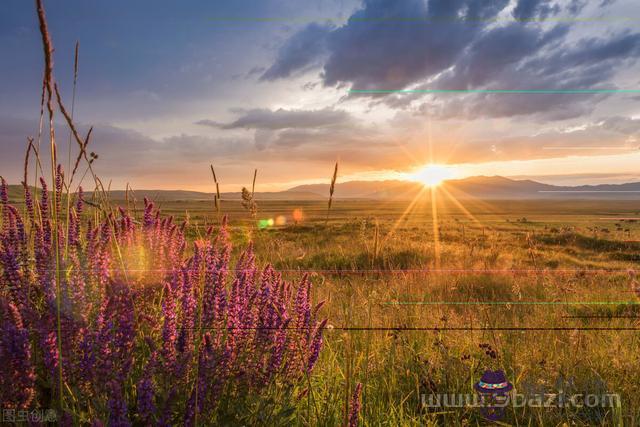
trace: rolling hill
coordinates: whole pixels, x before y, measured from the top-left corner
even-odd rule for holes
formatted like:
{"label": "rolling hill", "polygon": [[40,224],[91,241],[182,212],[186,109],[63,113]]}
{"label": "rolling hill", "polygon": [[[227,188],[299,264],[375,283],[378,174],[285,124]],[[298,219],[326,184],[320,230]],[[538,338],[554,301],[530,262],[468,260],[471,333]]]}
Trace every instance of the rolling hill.
{"label": "rolling hill", "polygon": [[[446,191],[459,200],[471,198],[490,200],[554,199],[559,200],[573,199],[618,200],[640,200],[640,182],[629,183],[573,186],[556,186],[529,180],[516,180],[498,176],[478,176],[462,179],[445,181],[438,187],[438,191]],[[334,199],[393,200],[411,200],[424,189],[423,196],[428,197],[430,193],[429,189],[425,189],[420,183],[394,180],[387,181],[350,181],[336,184]],[[255,192],[255,200],[327,200],[329,192],[329,184],[310,184],[297,186],[284,191],[272,192]],[[135,198],[140,200],[145,197],[157,201],[186,201],[213,200],[213,193],[182,190],[135,190]],[[17,185],[9,185],[9,199],[14,200],[22,199],[22,187]],[[240,200],[241,192],[226,192],[221,194],[222,200]],[[121,200],[125,199],[125,192],[121,190],[110,191],[110,199]]]}
{"label": "rolling hill", "polygon": [[[478,176],[462,179],[446,181],[439,186],[457,198],[500,199],[565,199],[569,198],[592,199],[640,199],[640,182],[620,184],[587,185],[579,186],[557,186],[545,184],[530,180],[516,180],[498,176]],[[423,187],[420,183],[401,181],[352,181],[343,183],[337,183],[334,198],[389,199],[412,199]],[[329,184],[313,184],[294,187],[288,191],[313,193],[327,197],[329,189]]]}

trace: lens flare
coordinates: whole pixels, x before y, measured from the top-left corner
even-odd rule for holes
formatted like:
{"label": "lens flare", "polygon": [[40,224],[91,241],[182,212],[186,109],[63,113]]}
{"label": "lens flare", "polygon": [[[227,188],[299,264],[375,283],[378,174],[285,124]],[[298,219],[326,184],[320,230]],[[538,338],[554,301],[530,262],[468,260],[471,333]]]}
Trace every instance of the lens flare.
{"label": "lens flare", "polygon": [[429,164],[412,173],[407,174],[407,179],[421,183],[427,187],[435,187],[439,185],[445,180],[455,178],[456,172],[450,167],[444,165],[434,164]]}
{"label": "lens flare", "polygon": [[274,220],[273,218],[269,218],[267,219],[262,219],[258,220],[258,228],[260,229],[264,229],[270,227],[272,227],[274,224]]}

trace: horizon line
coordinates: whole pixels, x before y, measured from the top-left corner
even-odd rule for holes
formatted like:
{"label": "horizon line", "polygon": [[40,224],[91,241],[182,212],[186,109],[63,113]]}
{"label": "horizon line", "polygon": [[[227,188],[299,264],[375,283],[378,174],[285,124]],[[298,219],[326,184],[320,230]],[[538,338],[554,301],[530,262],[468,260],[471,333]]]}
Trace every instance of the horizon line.
{"label": "horizon line", "polygon": [[[543,185],[548,185],[553,187],[568,188],[593,187],[602,186],[619,186],[633,184],[640,184],[640,176],[634,180],[616,183],[599,183],[577,184],[565,185],[567,184],[551,184],[539,181],[539,179],[545,180],[544,176],[538,177],[499,175],[486,175],[480,174],[448,179],[443,180],[440,185],[455,181],[460,181],[471,180],[479,178],[500,178],[516,182],[528,181]],[[395,182],[420,185],[422,182],[415,180],[396,178],[389,178],[387,179],[351,179],[339,182],[335,184],[358,183]],[[536,190],[537,193],[640,193],[640,190]],[[128,190],[134,193],[137,191],[172,191],[193,192],[207,194],[215,194],[215,189],[210,190],[212,191],[178,188],[165,189],[163,188],[144,187],[134,188],[130,187]],[[319,181],[302,184],[298,184],[278,190],[270,190],[256,191],[256,193],[273,193],[288,192],[298,187],[318,185],[324,185],[329,186],[330,183]],[[112,188],[109,192],[120,191],[127,191],[127,188]],[[22,183],[15,184],[7,183],[8,187],[23,187]],[[227,190],[220,193],[241,193],[241,190]],[[91,193],[94,191],[83,189],[83,193]],[[30,183],[29,188],[35,188],[41,190]],[[274,185],[266,183],[262,185]],[[243,186],[239,183],[239,187]]]}

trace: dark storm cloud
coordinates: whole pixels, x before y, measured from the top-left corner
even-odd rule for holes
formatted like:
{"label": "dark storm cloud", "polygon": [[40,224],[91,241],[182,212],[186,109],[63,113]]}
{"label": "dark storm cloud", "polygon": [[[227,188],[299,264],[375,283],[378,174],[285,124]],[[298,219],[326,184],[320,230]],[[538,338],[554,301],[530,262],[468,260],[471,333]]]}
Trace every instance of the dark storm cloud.
{"label": "dark storm cloud", "polygon": [[518,23],[514,23],[489,30],[472,44],[466,55],[459,60],[454,68],[436,81],[438,88],[446,89],[482,87],[488,83],[498,80],[503,80],[502,75],[506,70],[510,70],[524,59],[534,54],[540,49],[547,45],[562,39],[568,32],[568,26],[558,26],[546,32],[537,27],[528,27]]}
{"label": "dark storm cloud", "polygon": [[[437,88],[466,88],[509,89],[522,88],[552,90],[593,89],[617,89],[611,82],[616,71],[636,60],[640,54],[640,35],[627,32],[610,35],[608,39],[598,38],[588,38],[567,46],[563,42],[569,28],[565,25],[557,26],[545,32],[537,26],[532,28],[516,24],[490,30],[472,45],[468,54],[451,69],[433,83]],[[479,117],[509,117],[523,115],[536,115],[545,120],[563,120],[591,113],[598,102],[610,96],[606,94],[576,94],[554,93],[550,94],[474,94],[462,98],[448,99],[440,97],[441,103],[433,109],[440,118],[463,117],[471,119]]]}
{"label": "dark storm cloud", "polygon": [[575,15],[579,14],[582,10],[587,4],[587,0],[571,0],[571,1],[567,7],[567,11],[568,10],[570,14]]}
{"label": "dark storm cloud", "polygon": [[[609,31],[602,36],[576,39],[570,35],[575,23],[568,23],[551,26],[533,22],[560,16],[577,16],[586,5],[585,1],[518,0],[511,12],[513,17],[524,22],[492,22],[510,3],[506,0],[413,0],[401,1],[365,0],[361,8],[352,14],[345,24],[330,31],[319,40],[326,40],[326,51],[316,59],[322,61],[322,81],[327,86],[348,85],[353,89],[401,89],[409,87],[424,89],[545,89],[550,90],[615,88],[612,81],[618,71],[634,62],[640,55],[640,34],[622,29]],[[467,118],[513,116],[534,114],[557,120],[570,118],[591,112],[597,103],[607,97],[600,95],[499,95],[482,94],[463,96],[443,95],[435,97],[441,109],[441,118],[458,111]],[[304,50],[289,47],[288,43],[283,46],[271,68],[292,71],[291,66],[299,62],[305,66],[314,61],[307,55],[315,49]],[[359,95],[381,98],[392,108],[403,108],[425,95],[415,94]],[[307,40],[308,28],[289,40]]]}
{"label": "dark storm cloud", "polygon": [[276,110],[264,109],[236,110],[242,114],[239,118],[229,123],[220,123],[207,119],[196,122],[196,124],[215,127],[223,129],[264,129],[275,130],[293,128],[311,128],[333,126],[345,125],[351,122],[352,118],[346,111],[327,108],[316,110],[286,110],[281,108]]}
{"label": "dark storm cloud", "polygon": [[325,53],[326,49],[326,38],[331,30],[331,26],[312,23],[303,29],[290,38],[279,51],[274,64],[265,71],[260,78],[260,80],[271,81],[280,78],[285,78],[290,76],[295,72],[313,65],[317,65],[321,55]]}
{"label": "dark storm cloud", "polygon": [[549,0],[519,0],[513,11],[514,18],[521,20],[529,20],[534,18],[545,19],[560,12],[560,6]]}
{"label": "dark storm cloud", "polygon": [[326,85],[348,82],[361,89],[386,86],[401,87],[425,76],[439,72],[453,64],[455,59],[486,24],[483,20],[493,17],[508,4],[508,0],[489,1],[471,0],[429,0],[428,5],[422,0],[390,1],[380,0],[366,0],[361,9],[355,12],[344,26],[332,30],[312,24],[292,37],[279,52],[274,63],[264,77],[270,79],[285,77],[300,68],[305,67],[315,60],[325,41],[328,52],[323,68],[323,80]]}
{"label": "dark storm cloud", "polygon": [[[427,76],[436,74],[453,65],[460,54],[487,23],[481,20],[493,17],[507,4],[508,0],[488,2],[453,0],[432,0],[427,3],[421,0],[397,1],[369,0],[364,3],[364,7],[353,15],[345,26],[338,28],[330,34],[328,43],[330,52],[323,71],[325,85],[334,85],[340,83],[351,83],[354,89],[392,89],[404,87]],[[422,18],[426,21],[402,22],[402,18]],[[389,20],[379,20],[381,16]]]}

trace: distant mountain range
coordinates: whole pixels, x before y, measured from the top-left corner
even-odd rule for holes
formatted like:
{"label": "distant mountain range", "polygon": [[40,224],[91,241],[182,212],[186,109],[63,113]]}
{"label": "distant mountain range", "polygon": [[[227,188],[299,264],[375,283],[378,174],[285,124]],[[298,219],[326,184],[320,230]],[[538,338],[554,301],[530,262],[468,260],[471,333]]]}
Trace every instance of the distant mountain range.
{"label": "distant mountain range", "polygon": [[[478,176],[462,179],[444,181],[438,188],[445,190],[458,199],[472,198],[488,200],[533,199],[640,199],[640,182],[629,183],[573,186],[557,186],[529,180],[516,180],[498,176]],[[389,180],[387,181],[350,181],[336,184],[334,199],[411,200],[423,189],[422,184],[408,181]],[[327,200],[329,192],[329,184],[310,184],[297,186],[284,191],[272,192],[255,192],[255,200]],[[135,190],[135,197],[139,200],[145,197],[154,200],[183,200],[187,201],[212,200],[213,193],[179,190]],[[20,186],[10,186],[9,193],[11,199],[22,199],[22,190]],[[239,200],[241,192],[228,192],[220,194],[223,200]],[[121,190],[110,191],[110,197],[115,200],[125,199],[125,192]],[[430,191],[424,191],[425,197],[429,197]]]}
{"label": "distant mountain range", "polygon": [[[489,200],[508,199],[564,199],[568,198],[579,199],[640,199],[640,182],[620,184],[587,185],[577,186],[558,186],[545,184],[530,180],[516,180],[498,176],[478,176],[457,180],[447,180],[438,187],[449,192],[453,196],[458,199],[473,198]],[[424,187],[420,183],[401,181],[352,181],[336,184],[334,198],[349,198],[399,200],[412,199]],[[310,193],[327,196],[329,191],[329,184],[313,184],[294,187],[288,191]],[[425,198],[429,195],[430,191],[425,191]]]}

